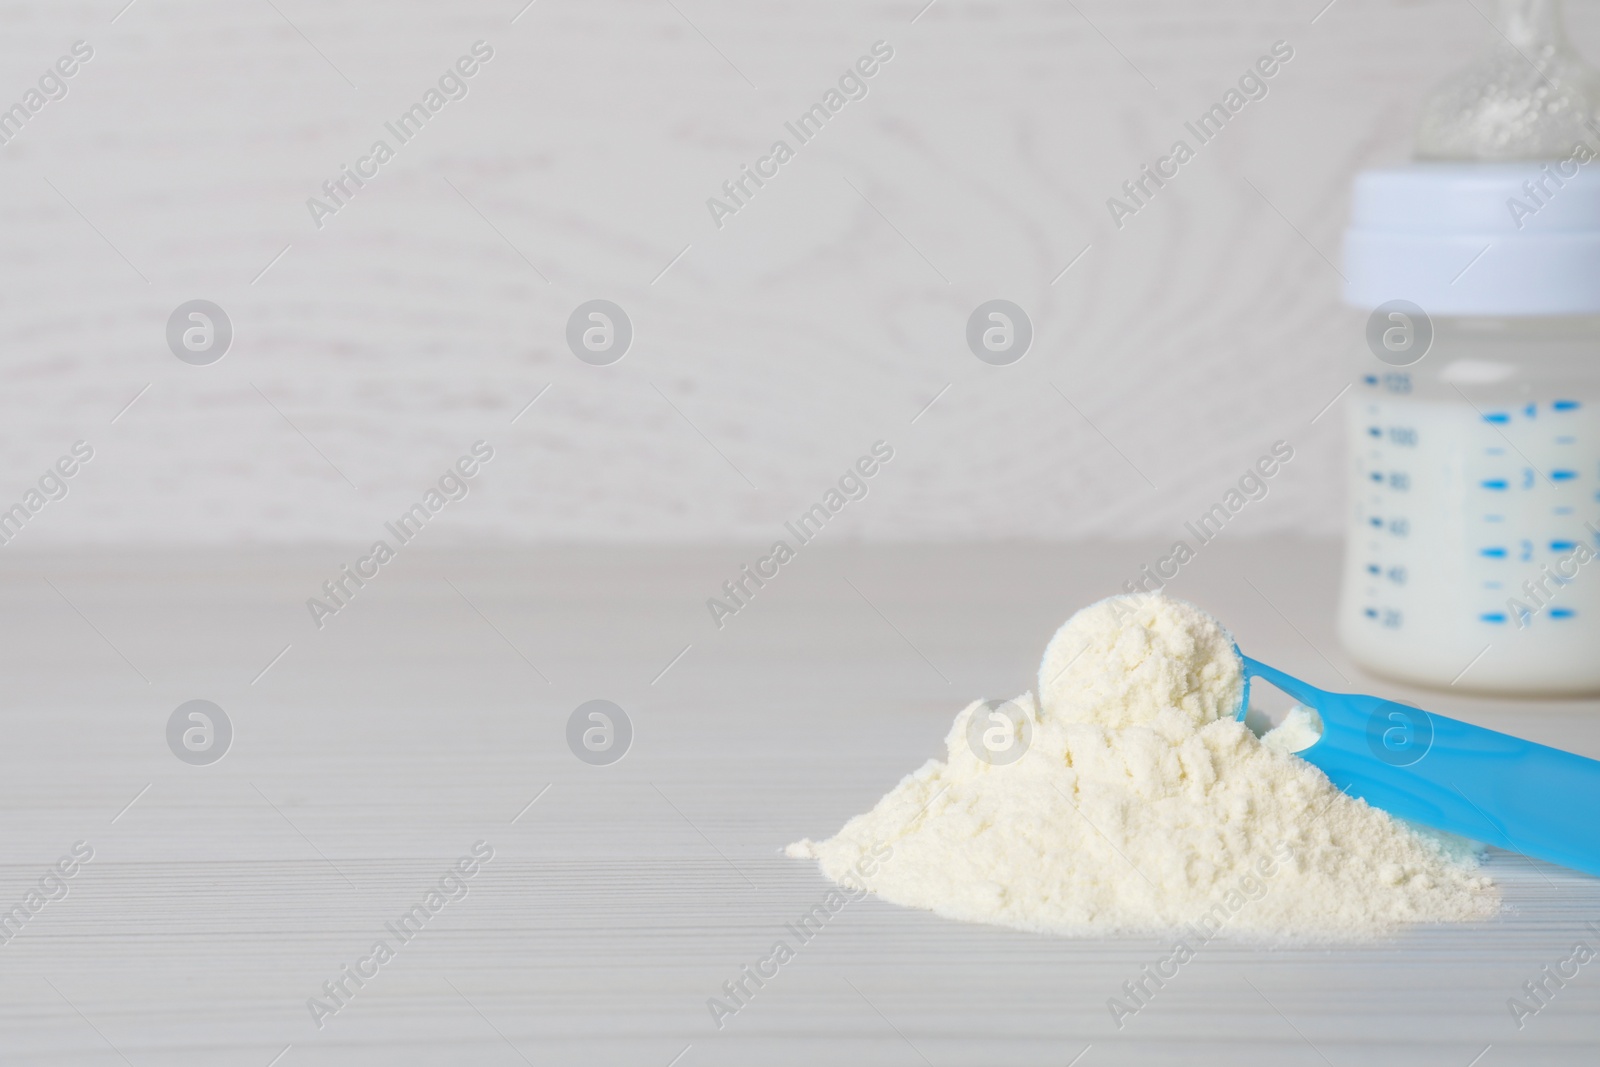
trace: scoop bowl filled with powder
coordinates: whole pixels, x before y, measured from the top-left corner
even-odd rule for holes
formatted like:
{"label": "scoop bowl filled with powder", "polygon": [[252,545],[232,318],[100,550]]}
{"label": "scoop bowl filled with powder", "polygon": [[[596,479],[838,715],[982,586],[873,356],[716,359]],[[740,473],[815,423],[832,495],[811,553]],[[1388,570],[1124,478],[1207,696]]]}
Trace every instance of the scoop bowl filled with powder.
{"label": "scoop bowl filled with powder", "polygon": [[[897,904],[957,919],[1070,936],[1168,932],[1184,928],[1256,939],[1352,940],[1380,936],[1406,923],[1481,921],[1499,912],[1499,892],[1478,870],[1477,853],[1467,841],[1414,827],[1339,791],[1320,770],[1293,754],[1299,738],[1258,736],[1235,717],[1244,691],[1243,665],[1231,636],[1215,619],[1189,604],[1159,595],[1114,597],[1080,610],[1051,639],[1041,662],[1037,694],[970,704],[958,714],[945,741],[946,753],[910,773],[872,808],[825,841],[802,840],[787,847],[790,857],[816,859],[824,875]],[[1284,729],[1304,731],[1303,714]]]}

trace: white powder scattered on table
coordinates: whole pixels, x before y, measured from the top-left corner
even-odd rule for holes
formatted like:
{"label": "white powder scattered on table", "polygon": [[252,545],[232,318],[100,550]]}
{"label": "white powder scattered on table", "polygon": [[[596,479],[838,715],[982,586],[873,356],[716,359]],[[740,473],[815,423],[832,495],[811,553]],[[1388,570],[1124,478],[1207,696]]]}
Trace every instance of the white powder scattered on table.
{"label": "white powder scattered on table", "polygon": [[[1297,714],[1265,743],[1234,717],[1242,688],[1242,666],[1230,636],[1216,620],[1188,604],[1163,596],[1114,597],[1078,612],[1053,638],[1042,660],[1038,691],[1002,705],[975,701],[955,717],[944,760],[930,760],[827,842],[804,840],[787,847],[790,857],[818,859],[825,875],[850,887],[863,886],[888,901],[955,919],[1070,935],[1174,931],[1192,924],[1209,938],[1221,932],[1255,938],[1355,939],[1380,935],[1402,923],[1481,920],[1499,911],[1499,897],[1466,841],[1419,830],[1338,791],[1320,770],[1291,753],[1316,724]],[[1020,736],[1027,748],[1006,748]]]}

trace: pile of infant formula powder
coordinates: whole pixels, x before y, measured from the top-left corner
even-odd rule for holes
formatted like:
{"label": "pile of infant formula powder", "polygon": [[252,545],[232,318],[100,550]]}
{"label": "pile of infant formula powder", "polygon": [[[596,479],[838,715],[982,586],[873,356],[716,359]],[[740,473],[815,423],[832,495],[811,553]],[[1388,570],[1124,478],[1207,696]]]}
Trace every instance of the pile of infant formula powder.
{"label": "pile of infant formula powder", "polygon": [[1383,935],[1402,924],[1483,920],[1500,910],[1499,893],[1480,871],[1472,843],[1412,826],[1339,791],[1320,770],[1292,753],[1315,735],[1313,715],[1301,710],[1261,738],[1236,717],[1244,689],[1243,665],[1231,636],[1216,620],[1189,604],[1159,596],[1115,597],[1080,611],[1057,632],[1042,658],[1037,691],[1006,702],[976,702],[958,714],[946,740],[946,757],[929,761],[827,841],[803,840],[787,847],[789,856],[816,859],[828,877],[900,905],[926,909],[948,918],[1075,936],[1185,930],[1207,939],[1222,934],[1257,939],[1357,939]]}

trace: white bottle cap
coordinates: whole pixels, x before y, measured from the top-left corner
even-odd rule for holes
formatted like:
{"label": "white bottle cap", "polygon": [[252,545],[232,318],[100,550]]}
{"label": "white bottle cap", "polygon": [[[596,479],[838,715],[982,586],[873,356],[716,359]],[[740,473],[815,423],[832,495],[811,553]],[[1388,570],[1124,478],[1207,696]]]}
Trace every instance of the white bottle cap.
{"label": "white bottle cap", "polygon": [[1412,301],[1431,315],[1499,316],[1600,314],[1600,160],[1581,165],[1575,160],[1543,163],[1424,163],[1360,173],[1354,187],[1351,222],[1344,239],[1345,302],[1367,310],[1397,298]]}

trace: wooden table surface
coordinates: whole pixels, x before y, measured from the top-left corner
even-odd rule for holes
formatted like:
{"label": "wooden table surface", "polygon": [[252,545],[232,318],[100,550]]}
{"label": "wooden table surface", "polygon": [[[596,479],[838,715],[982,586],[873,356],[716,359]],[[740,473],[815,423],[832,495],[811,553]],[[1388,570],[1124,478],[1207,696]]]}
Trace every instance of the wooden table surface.
{"label": "wooden table surface", "polygon": [[[705,1004],[826,893],[814,866],[782,857],[786,842],[829,834],[931,754],[964,701],[1022,692],[1048,633],[1074,608],[1111,591],[1151,555],[1151,545],[860,548],[809,546],[744,610],[715,629],[703,604],[755,547],[640,550],[544,548],[431,552],[409,547],[318,631],[303,603],[351,554],[346,550],[5,555],[0,561],[6,743],[0,751],[0,910],[22,903],[79,840],[94,854],[0,949],[0,1062],[8,1065],[667,1064],[1316,1064],[1497,1065],[1593,1063],[1600,1038],[1600,963],[1589,964],[1518,1030],[1506,1000],[1580,939],[1599,944],[1600,882],[1494,851],[1487,868],[1505,889],[1506,914],[1484,925],[1412,930],[1376,945],[1269,950],[1220,940],[1207,948],[1119,1031],[1105,1001],[1162,949],[1155,939],[1062,940],[955,923],[870,900],[846,907],[719,1030]],[[1410,691],[1360,674],[1330,634],[1336,551],[1329,543],[1222,541],[1207,547],[1172,589],[1219,614],[1251,653],[1318,684],[1380,692],[1600,758],[1600,704],[1523,704]],[[356,960],[481,840],[494,851],[448,903],[318,1029],[306,1002]],[[636,730],[627,757],[607,767],[580,763],[564,741],[568,715],[594,697],[618,702]],[[226,758],[205,767],[182,763],[166,745],[167,718],[189,699],[216,701],[234,727]]]}

